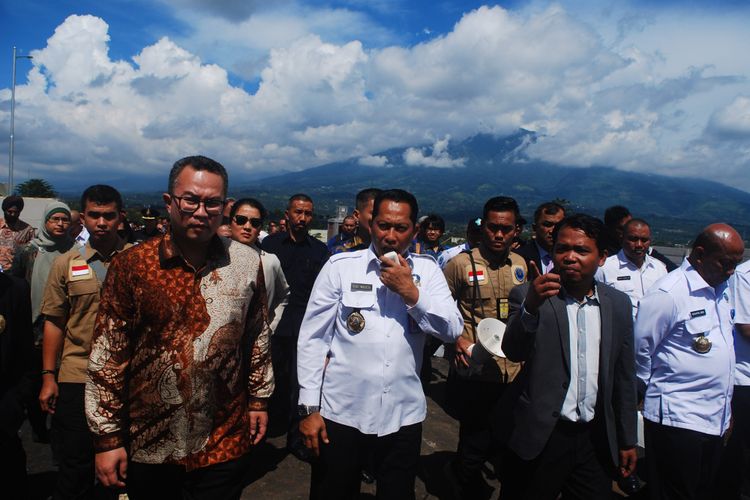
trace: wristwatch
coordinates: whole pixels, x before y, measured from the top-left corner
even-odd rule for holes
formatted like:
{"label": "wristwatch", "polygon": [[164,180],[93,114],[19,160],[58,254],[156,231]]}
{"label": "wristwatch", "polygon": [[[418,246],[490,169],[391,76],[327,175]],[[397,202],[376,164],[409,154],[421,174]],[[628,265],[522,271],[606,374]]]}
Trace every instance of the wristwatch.
{"label": "wristwatch", "polygon": [[298,415],[302,417],[306,417],[312,414],[312,413],[316,413],[320,411],[320,406],[300,405],[298,405],[297,409]]}

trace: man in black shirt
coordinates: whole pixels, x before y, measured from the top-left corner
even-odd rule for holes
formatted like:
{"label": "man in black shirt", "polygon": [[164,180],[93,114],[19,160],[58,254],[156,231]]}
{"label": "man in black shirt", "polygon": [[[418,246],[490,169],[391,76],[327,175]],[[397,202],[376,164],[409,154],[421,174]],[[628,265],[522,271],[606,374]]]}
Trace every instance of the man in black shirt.
{"label": "man in black shirt", "polygon": [[288,230],[264,237],[261,247],[267,252],[275,254],[279,259],[290,289],[289,301],[271,341],[272,357],[276,389],[271,399],[269,410],[271,423],[284,422],[287,426],[287,449],[302,460],[308,461],[310,456],[302,440],[298,427],[299,420],[296,411],[299,389],[297,379],[297,340],[300,326],[314,282],[320,270],[329,257],[328,246],[308,234],[309,227],[313,217],[313,200],[305,194],[295,194],[290,198],[285,214]]}

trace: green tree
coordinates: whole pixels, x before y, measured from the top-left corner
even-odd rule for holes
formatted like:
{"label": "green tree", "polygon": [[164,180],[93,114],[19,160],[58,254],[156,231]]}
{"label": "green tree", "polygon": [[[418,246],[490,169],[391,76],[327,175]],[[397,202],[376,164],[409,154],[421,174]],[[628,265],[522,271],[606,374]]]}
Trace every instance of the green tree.
{"label": "green tree", "polygon": [[15,192],[21,196],[47,198],[55,198],[57,195],[52,185],[43,179],[34,178],[36,179],[30,179],[16,186]]}

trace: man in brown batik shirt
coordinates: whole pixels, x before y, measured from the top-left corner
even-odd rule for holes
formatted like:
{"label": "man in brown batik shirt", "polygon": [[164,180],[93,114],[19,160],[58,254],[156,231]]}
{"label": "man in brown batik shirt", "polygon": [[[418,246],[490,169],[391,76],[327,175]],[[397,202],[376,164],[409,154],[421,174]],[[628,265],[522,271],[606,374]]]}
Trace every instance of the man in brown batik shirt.
{"label": "man in brown batik shirt", "polygon": [[163,195],[171,221],[170,233],[148,240],[114,261],[109,271],[96,324],[86,394],[86,414],[95,439],[97,476],[107,486],[126,486],[129,498],[240,498],[248,450],[264,436],[267,422],[266,403],[274,388],[269,349],[269,329],[264,317],[265,295],[263,274],[258,253],[249,247],[217,236],[227,188],[227,175],[223,166],[207,157],[195,156],[177,161],[170,174],[169,191]]}

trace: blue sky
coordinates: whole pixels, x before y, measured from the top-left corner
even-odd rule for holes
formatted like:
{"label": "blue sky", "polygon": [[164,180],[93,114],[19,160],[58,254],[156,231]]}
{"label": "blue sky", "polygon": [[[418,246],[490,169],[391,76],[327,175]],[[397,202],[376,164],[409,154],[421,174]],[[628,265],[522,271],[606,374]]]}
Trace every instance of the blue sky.
{"label": "blue sky", "polygon": [[[16,180],[35,175],[66,185],[129,179],[161,179],[174,159],[198,152],[219,158],[235,179],[305,168],[354,156],[367,165],[388,167],[378,152],[393,147],[433,146],[404,155],[407,164],[439,167],[462,165],[461,158],[450,158],[450,143],[481,131],[508,135],[521,127],[538,131],[544,138],[527,150],[531,157],[577,166],[609,165],[628,170],[705,177],[750,191],[750,43],[750,5],[744,1],[514,1],[497,3],[383,0],[315,1],[164,0],[52,1],[29,0],[0,3],[0,41],[0,130],[8,130],[11,46],[36,58],[18,61],[16,124]],[[0,142],[0,178],[7,163],[7,140]]]}

